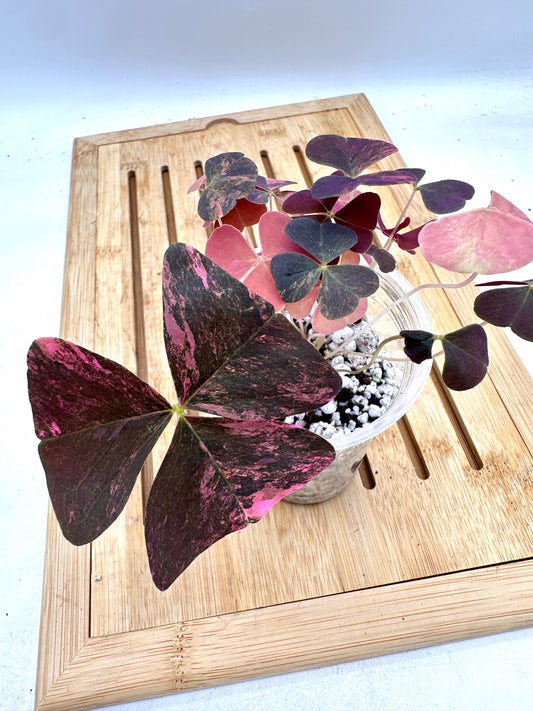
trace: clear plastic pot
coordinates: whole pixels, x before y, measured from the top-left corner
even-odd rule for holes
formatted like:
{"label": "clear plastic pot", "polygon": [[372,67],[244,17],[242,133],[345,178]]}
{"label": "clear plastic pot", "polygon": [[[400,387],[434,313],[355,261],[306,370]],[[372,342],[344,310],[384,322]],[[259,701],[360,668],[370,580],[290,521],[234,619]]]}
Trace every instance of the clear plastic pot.
{"label": "clear plastic pot", "polygon": [[[331,465],[306,485],[283,499],[294,504],[318,503],[331,498],[342,491],[351,481],[373,438],[392,425],[405,414],[420,394],[429,376],[432,361],[428,360],[418,365],[410,361],[395,362],[397,374],[401,381],[398,393],[385,413],[372,422],[356,429],[353,433],[334,436],[330,441],[336,449],[336,459]],[[416,294],[396,305],[372,325],[372,318],[413,288],[406,278],[396,272],[388,274],[380,274],[380,289],[369,300],[369,307],[365,318],[382,340],[405,329],[432,330],[429,315],[421,298]],[[405,358],[402,339],[390,342],[378,356],[384,360],[391,358]]]}

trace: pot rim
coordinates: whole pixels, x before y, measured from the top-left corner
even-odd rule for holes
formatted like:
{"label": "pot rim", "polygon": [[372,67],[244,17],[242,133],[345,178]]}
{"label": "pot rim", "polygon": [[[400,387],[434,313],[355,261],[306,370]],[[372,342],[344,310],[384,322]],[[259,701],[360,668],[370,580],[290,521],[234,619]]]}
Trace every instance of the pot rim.
{"label": "pot rim", "polygon": [[[429,377],[434,362],[430,359],[418,364],[411,361],[406,362],[403,377],[403,382],[408,381],[407,386],[401,389],[391,405],[384,414],[372,422],[364,425],[351,433],[334,436],[327,440],[334,446],[336,451],[340,452],[354,445],[359,444],[374,437],[398,421],[408,410],[420,395]],[[416,327],[422,330],[432,331],[432,326],[429,314],[421,297],[416,293],[411,296],[406,304],[411,310],[416,320]],[[379,273],[380,278],[387,282],[391,282],[405,293],[413,289],[412,285],[399,271],[386,274]]]}

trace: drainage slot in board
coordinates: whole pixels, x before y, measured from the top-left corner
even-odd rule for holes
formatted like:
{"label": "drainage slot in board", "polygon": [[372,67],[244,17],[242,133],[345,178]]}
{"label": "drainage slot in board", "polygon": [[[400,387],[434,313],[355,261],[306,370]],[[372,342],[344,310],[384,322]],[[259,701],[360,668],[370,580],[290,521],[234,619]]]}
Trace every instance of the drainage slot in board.
{"label": "drainage slot in board", "polygon": [[170,174],[168,166],[164,165],[161,169],[163,191],[167,228],[168,240],[169,244],[176,243],[178,239],[175,218]]}

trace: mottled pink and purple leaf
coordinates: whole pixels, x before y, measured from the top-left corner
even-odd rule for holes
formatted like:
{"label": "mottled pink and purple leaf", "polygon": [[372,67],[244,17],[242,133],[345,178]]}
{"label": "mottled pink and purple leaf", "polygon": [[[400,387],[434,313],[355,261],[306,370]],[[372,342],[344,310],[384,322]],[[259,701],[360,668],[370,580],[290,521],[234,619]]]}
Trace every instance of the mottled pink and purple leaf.
{"label": "mottled pink and purple leaf", "polygon": [[229,152],[217,155],[207,160],[205,164],[205,180],[204,187],[198,203],[198,213],[204,220],[213,221],[221,218],[234,208],[238,199],[242,198],[255,189],[258,172],[255,163],[238,152]]}
{"label": "mottled pink and purple leaf", "polygon": [[85,544],[100,535],[120,514],[130,494],[143,463],[172,416],[171,405],[154,390],[121,365],[79,346],[58,338],[41,338],[32,343],[28,353],[28,384],[36,434],[40,438],[39,453],[45,471],[52,504],[62,531],[67,539],[77,545]]}
{"label": "mottled pink and purple leaf", "polygon": [[260,519],[282,498],[309,481],[315,474],[333,461],[335,452],[329,443],[306,430],[275,422],[242,422],[223,419],[191,418],[179,424],[169,451],[151,490],[147,505],[145,532],[148,553],[153,579],[159,589],[166,590],[197,556],[218,540]]}

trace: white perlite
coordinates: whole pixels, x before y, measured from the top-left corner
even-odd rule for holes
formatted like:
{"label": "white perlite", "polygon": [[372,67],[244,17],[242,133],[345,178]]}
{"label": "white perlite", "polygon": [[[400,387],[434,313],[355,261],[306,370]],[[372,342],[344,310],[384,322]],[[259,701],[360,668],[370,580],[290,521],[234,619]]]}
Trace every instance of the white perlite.
{"label": "white perlite", "polygon": [[307,428],[329,440],[336,435],[347,434],[381,416],[390,406],[399,388],[400,380],[396,369],[390,361],[377,359],[369,368],[358,374],[347,372],[359,369],[369,362],[370,358],[359,353],[373,354],[379,343],[379,337],[363,322],[347,326],[327,336],[321,350],[326,356],[337,350],[343,350],[329,361],[342,377],[342,388],[336,398],[315,411],[310,413],[305,413],[285,418],[286,423]]}

